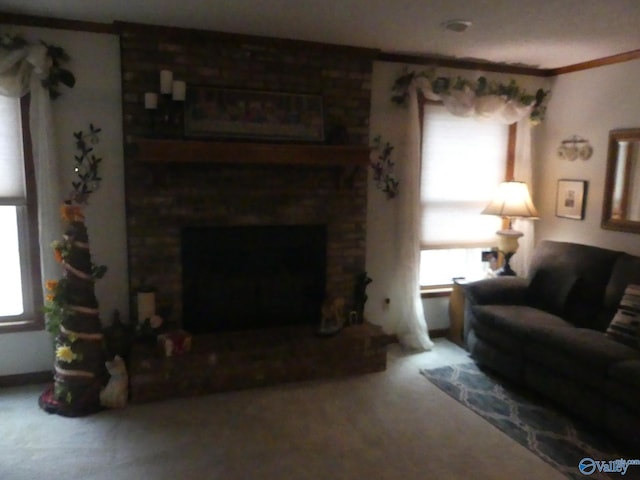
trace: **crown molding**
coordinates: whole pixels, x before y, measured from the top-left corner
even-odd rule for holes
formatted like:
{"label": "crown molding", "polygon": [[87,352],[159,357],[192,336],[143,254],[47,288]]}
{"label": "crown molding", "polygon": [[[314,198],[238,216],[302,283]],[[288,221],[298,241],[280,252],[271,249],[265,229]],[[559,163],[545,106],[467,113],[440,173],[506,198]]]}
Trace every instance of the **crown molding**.
{"label": "crown molding", "polygon": [[402,54],[386,52],[374,49],[328,44],[226,33],[203,30],[189,29],[121,22],[107,23],[92,22],[49,17],[0,12],[1,24],[18,25],[118,35],[124,30],[148,31],[153,30],[166,34],[170,33],[182,35],[187,33],[196,34],[208,34],[227,39],[254,39],[269,40],[275,42],[297,43],[302,46],[309,45],[323,45],[328,48],[341,48],[347,50],[366,52],[379,61],[428,65],[489,72],[518,74],[541,77],[553,77],[561,75],[640,59],[640,49],[562,67],[547,69],[476,60],[467,60],[445,57]]}
{"label": "crown molding", "polygon": [[640,59],[640,49],[631,51],[602,58],[558,68],[547,70],[549,76],[557,76],[569,73],[597,68],[603,66],[611,65]]}
{"label": "crown molding", "polygon": [[448,57],[413,55],[382,52],[377,56],[376,60],[390,62],[444,67],[471,70],[491,72],[518,74],[533,76],[545,77],[549,76],[546,69],[541,69],[533,67],[514,65],[477,60],[465,60]]}
{"label": "crown molding", "polygon": [[50,17],[28,15],[7,13],[0,12],[1,24],[28,26],[66,30],[81,31],[96,33],[116,34],[118,33],[113,24],[83,21]]}

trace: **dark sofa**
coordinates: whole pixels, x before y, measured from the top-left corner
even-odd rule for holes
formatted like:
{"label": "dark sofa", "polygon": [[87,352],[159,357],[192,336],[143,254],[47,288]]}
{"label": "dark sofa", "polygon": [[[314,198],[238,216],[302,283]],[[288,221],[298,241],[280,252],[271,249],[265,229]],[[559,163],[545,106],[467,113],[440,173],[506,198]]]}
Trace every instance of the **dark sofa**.
{"label": "dark sofa", "polygon": [[598,427],[605,429],[609,434],[634,448],[640,447],[640,352],[637,342],[624,344],[607,330],[619,307],[628,284],[640,284],[640,258],[626,253],[587,245],[544,240],[537,246],[532,259],[529,278],[499,277],[472,282],[465,286],[464,338],[468,349],[477,363],[552,400],[568,411]]}

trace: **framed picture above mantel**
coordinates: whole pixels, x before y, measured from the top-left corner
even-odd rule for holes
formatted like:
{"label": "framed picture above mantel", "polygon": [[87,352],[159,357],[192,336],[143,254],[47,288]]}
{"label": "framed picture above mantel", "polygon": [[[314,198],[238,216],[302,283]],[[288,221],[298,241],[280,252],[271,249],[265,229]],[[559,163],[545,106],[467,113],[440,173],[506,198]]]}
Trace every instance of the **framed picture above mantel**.
{"label": "framed picture above mantel", "polygon": [[324,129],[322,96],[317,95],[232,89],[205,86],[194,86],[189,88],[186,101],[184,122],[186,138],[239,139],[262,141],[320,143],[324,141]]}

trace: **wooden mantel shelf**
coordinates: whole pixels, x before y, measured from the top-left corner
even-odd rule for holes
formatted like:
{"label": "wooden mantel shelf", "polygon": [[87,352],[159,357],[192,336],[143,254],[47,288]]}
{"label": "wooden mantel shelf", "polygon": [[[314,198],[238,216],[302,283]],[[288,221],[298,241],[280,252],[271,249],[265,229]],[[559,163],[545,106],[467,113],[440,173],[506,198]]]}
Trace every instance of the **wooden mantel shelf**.
{"label": "wooden mantel shelf", "polygon": [[139,138],[135,140],[137,146],[134,150],[136,158],[141,162],[158,163],[207,163],[297,165],[320,166],[348,166],[367,165],[369,162],[370,148],[366,146],[340,145],[288,144],[269,144],[234,142],[222,142],[198,140],[170,139],[157,139]]}

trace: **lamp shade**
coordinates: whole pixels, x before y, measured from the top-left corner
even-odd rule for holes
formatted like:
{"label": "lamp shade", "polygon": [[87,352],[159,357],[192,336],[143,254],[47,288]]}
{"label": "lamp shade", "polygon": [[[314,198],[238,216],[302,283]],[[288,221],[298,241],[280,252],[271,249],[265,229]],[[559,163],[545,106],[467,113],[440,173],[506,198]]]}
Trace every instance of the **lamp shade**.
{"label": "lamp shade", "polygon": [[490,202],[481,213],[483,214],[514,218],[516,217],[523,218],[538,218],[539,215],[533,203],[525,182],[509,181],[500,184],[496,193]]}

